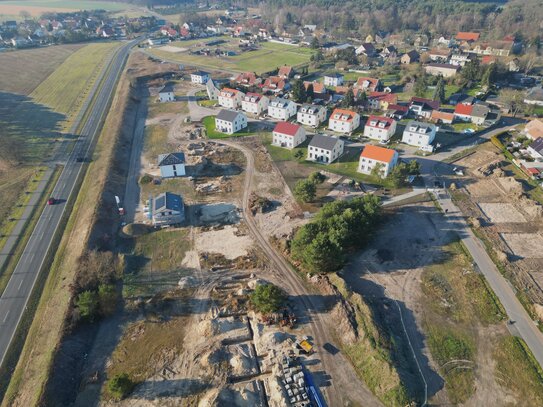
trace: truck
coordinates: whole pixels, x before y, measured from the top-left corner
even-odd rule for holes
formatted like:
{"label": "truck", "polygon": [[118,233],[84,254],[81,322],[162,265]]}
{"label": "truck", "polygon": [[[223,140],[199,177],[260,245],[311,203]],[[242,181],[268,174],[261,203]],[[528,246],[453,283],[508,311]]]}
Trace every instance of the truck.
{"label": "truck", "polygon": [[314,352],[313,345],[312,346],[308,339],[308,338],[305,337],[301,339],[303,340],[297,340],[295,343],[296,347],[300,348],[302,350],[307,354],[311,354]]}
{"label": "truck", "polygon": [[117,196],[115,196],[115,199],[118,210],[118,212],[120,216],[124,216],[125,214],[125,210],[121,205],[121,201],[119,197]]}

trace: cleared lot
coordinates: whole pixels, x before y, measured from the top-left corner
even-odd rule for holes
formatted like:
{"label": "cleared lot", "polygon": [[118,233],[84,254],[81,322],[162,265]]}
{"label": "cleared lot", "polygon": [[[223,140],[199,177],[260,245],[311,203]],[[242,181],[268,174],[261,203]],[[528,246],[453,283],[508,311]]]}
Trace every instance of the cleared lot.
{"label": "cleared lot", "polygon": [[514,255],[526,258],[543,258],[543,238],[540,234],[518,233],[502,233],[500,235],[504,240]]}
{"label": "cleared lot", "polygon": [[511,204],[507,203],[479,203],[478,205],[482,211],[489,220],[494,223],[522,223],[527,221],[522,214]]}

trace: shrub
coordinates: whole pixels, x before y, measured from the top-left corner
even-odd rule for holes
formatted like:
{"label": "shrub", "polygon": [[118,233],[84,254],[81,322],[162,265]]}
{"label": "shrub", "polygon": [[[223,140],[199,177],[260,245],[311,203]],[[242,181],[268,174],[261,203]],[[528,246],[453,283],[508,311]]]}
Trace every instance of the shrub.
{"label": "shrub", "polygon": [[116,375],[109,380],[108,379],[107,388],[112,397],[116,399],[116,400],[120,400],[124,398],[133,390],[135,384],[129,377],[127,373],[121,373]]}
{"label": "shrub", "polygon": [[98,298],[96,292],[88,290],[89,291],[84,291],[77,296],[75,303],[79,311],[79,313],[82,319],[92,322],[95,318],[97,314],[98,310]]}
{"label": "shrub", "polygon": [[325,175],[324,175],[320,172],[316,171],[318,172],[313,172],[307,179],[316,184],[322,184],[326,179]]}
{"label": "shrub", "polygon": [[264,314],[275,312],[281,309],[287,299],[283,291],[278,287],[272,284],[264,284],[262,285],[258,285],[250,297],[250,302],[256,310]]}
{"label": "shrub", "polygon": [[315,183],[307,179],[305,180],[301,180],[296,183],[295,187],[293,192],[296,198],[305,203],[313,201],[316,195],[316,187]]}
{"label": "shrub", "polygon": [[145,184],[149,184],[153,181],[153,177],[152,176],[148,174],[144,174],[140,179],[140,184],[145,185]]}
{"label": "shrub", "polygon": [[99,311],[102,316],[107,316],[113,314],[115,310],[117,302],[117,292],[115,286],[112,284],[100,284],[98,291],[98,305]]}

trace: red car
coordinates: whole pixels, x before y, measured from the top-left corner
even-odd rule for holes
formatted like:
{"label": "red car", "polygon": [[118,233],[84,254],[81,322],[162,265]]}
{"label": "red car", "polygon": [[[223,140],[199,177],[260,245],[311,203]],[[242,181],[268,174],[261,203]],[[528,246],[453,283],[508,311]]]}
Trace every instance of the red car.
{"label": "red car", "polygon": [[47,205],[54,205],[56,202],[55,198],[52,197],[47,200]]}

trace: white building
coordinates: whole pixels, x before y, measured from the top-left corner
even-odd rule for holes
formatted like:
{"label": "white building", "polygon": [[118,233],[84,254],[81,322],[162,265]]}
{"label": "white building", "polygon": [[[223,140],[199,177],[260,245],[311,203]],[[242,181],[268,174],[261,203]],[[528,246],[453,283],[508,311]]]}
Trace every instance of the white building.
{"label": "white building", "polygon": [[307,104],[303,104],[300,108],[297,113],[297,121],[302,124],[313,127],[317,127],[326,120],[327,110],[324,106],[313,105]]}
{"label": "white building", "polygon": [[296,115],[297,109],[297,105],[292,101],[281,98],[277,98],[269,102],[268,109],[268,115],[273,118],[281,120],[287,121],[291,116]]}
{"label": "white building", "polygon": [[158,160],[158,165],[160,169],[160,173],[162,178],[168,178],[186,176],[185,167],[185,156],[183,152],[178,152],[174,153],[163,154],[159,155]]}
{"label": "white building", "polygon": [[182,223],[185,219],[184,210],[184,204],[181,196],[168,192],[160,194],[153,198],[150,206],[152,211],[150,213],[154,226],[168,226]]}
{"label": "white building", "polygon": [[243,113],[236,111],[222,109],[219,113],[215,118],[215,126],[216,130],[228,134],[232,134],[237,132],[247,127],[247,117]]}
{"label": "white building", "polygon": [[344,77],[342,74],[338,73],[333,73],[335,74],[330,74],[324,75],[324,85],[334,87],[343,85],[344,81]]}
{"label": "white building", "polygon": [[373,145],[366,145],[360,156],[359,162],[358,171],[364,174],[371,175],[377,165],[379,167],[378,171],[381,178],[387,177],[392,169],[398,163],[398,154],[395,150]]}
{"label": "white building", "polygon": [[432,143],[435,138],[436,132],[436,127],[434,124],[426,123],[415,121],[410,121],[406,126],[402,138],[402,142],[412,146],[421,147],[428,147]]}
{"label": "white building", "polygon": [[225,88],[219,92],[218,102],[220,106],[230,109],[235,109],[240,108],[244,93],[235,89]]}
{"label": "white building", "polygon": [[374,116],[370,116],[367,121],[364,128],[364,136],[374,140],[378,140],[384,142],[388,142],[395,133],[397,124],[395,120],[391,118],[386,117]]}
{"label": "white building", "polygon": [[191,81],[192,83],[201,84],[206,84],[207,82],[210,78],[210,74],[204,71],[197,71],[191,74]]}
{"label": "white building", "polygon": [[269,101],[268,97],[255,93],[248,93],[243,97],[241,107],[243,111],[257,115],[260,115],[268,109]]}
{"label": "white building", "polygon": [[308,146],[308,151],[307,160],[327,164],[331,163],[337,159],[343,154],[344,148],[344,142],[338,137],[323,135],[314,135]]}
{"label": "white building", "polygon": [[306,134],[305,130],[302,126],[288,122],[278,122],[275,127],[272,134],[272,144],[276,146],[287,148],[291,149],[303,143],[306,139]]}
{"label": "white building", "polygon": [[206,89],[209,100],[218,100],[219,94],[220,94],[220,90],[216,87],[212,79],[210,78],[206,83]]}
{"label": "white building", "polygon": [[329,129],[336,132],[345,133],[350,133],[359,127],[360,123],[360,115],[357,113],[349,110],[336,108],[333,112],[329,119]]}
{"label": "white building", "polygon": [[159,90],[159,101],[162,102],[170,102],[175,100],[175,98],[173,90],[173,86],[169,84],[168,84]]}

